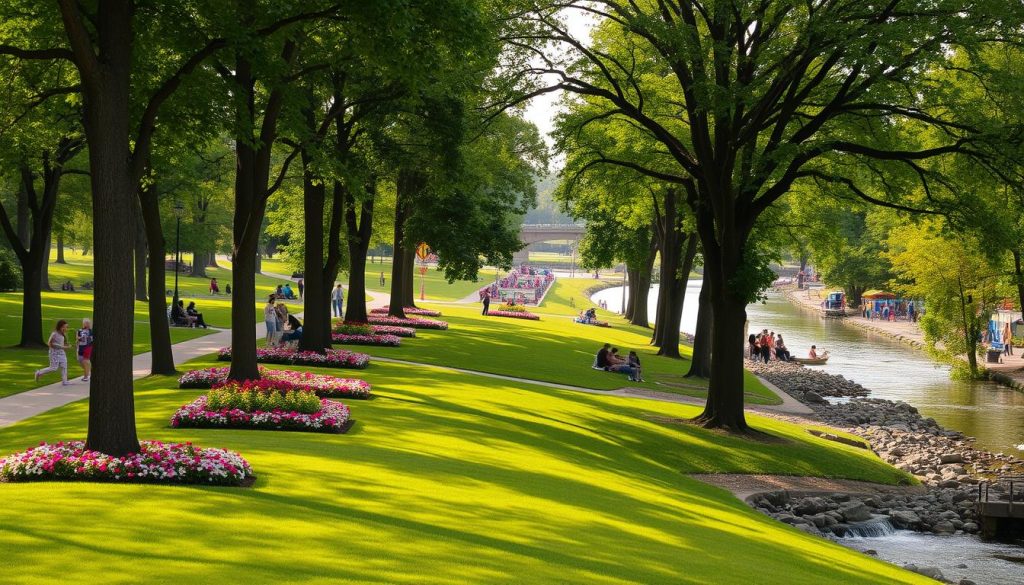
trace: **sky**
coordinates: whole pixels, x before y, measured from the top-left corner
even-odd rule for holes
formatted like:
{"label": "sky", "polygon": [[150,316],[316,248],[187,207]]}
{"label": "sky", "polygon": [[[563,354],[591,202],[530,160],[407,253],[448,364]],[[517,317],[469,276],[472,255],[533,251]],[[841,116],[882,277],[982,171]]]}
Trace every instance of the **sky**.
{"label": "sky", "polygon": [[[554,143],[548,135],[553,129],[554,119],[559,110],[558,104],[561,99],[563,92],[559,91],[545,94],[531,99],[524,112],[524,117],[537,126],[546,142],[550,146]],[[563,10],[563,15],[565,19],[570,33],[573,37],[581,39],[589,39],[589,32],[594,24],[593,17],[578,10]],[[552,162],[554,167],[561,167],[561,159],[557,159]]]}

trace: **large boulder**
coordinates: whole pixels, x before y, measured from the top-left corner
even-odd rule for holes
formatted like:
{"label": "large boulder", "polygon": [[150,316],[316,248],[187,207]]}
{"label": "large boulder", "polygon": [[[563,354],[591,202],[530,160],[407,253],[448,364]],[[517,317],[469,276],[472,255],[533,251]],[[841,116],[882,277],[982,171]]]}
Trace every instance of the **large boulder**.
{"label": "large boulder", "polygon": [[953,534],[956,532],[956,528],[954,524],[947,520],[942,520],[937,523],[932,527],[932,531],[936,534]]}
{"label": "large boulder", "polygon": [[870,520],[872,516],[870,511],[864,503],[858,500],[852,500],[849,502],[845,503],[840,506],[839,511],[847,522],[860,522]]}
{"label": "large boulder", "polygon": [[809,497],[801,500],[792,507],[794,513],[801,516],[806,516],[818,514],[829,510],[832,508],[826,499],[819,497]]}
{"label": "large boulder", "polygon": [[896,528],[905,529],[912,529],[917,527],[921,523],[921,519],[915,511],[907,510],[899,510],[891,513],[890,518],[891,522]]}

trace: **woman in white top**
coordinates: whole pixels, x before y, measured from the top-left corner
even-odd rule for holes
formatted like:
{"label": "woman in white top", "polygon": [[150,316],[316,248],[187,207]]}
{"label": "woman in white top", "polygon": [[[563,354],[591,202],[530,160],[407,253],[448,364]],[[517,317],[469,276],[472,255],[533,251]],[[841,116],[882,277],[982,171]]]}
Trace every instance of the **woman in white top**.
{"label": "woman in white top", "polygon": [[271,343],[275,332],[280,331],[278,324],[278,318],[275,306],[275,295],[271,294],[268,299],[268,301],[264,308],[264,312],[267,334],[266,338],[268,345]]}
{"label": "woman in white top", "polygon": [[59,320],[56,325],[48,340],[49,356],[49,367],[35,371],[35,380],[37,383],[41,376],[59,370],[61,373],[63,385],[69,385],[67,372],[68,366],[65,350],[69,347],[66,340],[68,325],[67,320]]}

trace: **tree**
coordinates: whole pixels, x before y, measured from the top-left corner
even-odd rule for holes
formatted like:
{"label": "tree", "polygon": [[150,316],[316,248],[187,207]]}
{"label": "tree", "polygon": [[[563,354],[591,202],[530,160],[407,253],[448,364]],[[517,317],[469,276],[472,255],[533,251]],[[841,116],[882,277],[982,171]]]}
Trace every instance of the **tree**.
{"label": "tree", "polygon": [[981,338],[987,327],[991,315],[1003,297],[1000,281],[1004,273],[990,262],[978,240],[972,235],[943,233],[939,220],[895,229],[889,239],[889,256],[896,276],[893,282],[895,288],[915,298],[924,298],[926,310],[920,321],[926,340],[932,351],[949,356],[961,356],[967,359],[967,375],[974,380],[982,376],[977,360]]}
{"label": "tree", "polygon": [[[984,165],[985,157],[972,148],[975,130],[955,123],[939,83],[919,83],[935,71],[952,67],[953,50],[994,42],[1020,29],[1020,7],[990,0],[915,0],[881,3],[728,0],[708,4],[562,0],[536,3],[524,18],[535,28],[515,41],[534,47],[541,62],[524,73],[554,78],[554,83],[525,92],[522,98],[563,89],[604,103],[606,116],[624,117],[649,133],[677,165],[670,173],[632,161],[609,159],[604,162],[633,168],[679,186],[695,216],[713,306],[712,369],[705,411],[696,420],[705,426],[747,431],[743,410],[743,330],[746,304],[757,296],[764,271],[747,243],[759,217],[798,184],[840,187],[872,203],[906,208],[903,189],[886,189],[890,175],[917,178],[933,199],[922,204],[935,207],[951,194],[937,190],[928,163],[957,155],[973,156]],[[559,18],[567,9],[600,18],[599,33],[590,44],[574,36]],[[939,144],[922,144],[911,130],[935,129]],[[652,68],[660,68],[663,75],[645,75]]]}

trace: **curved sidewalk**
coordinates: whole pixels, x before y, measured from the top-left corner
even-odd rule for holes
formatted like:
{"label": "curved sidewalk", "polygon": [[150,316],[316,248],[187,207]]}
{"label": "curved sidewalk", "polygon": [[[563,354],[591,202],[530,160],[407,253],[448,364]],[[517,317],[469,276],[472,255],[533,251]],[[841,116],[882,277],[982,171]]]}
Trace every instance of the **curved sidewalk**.
{"label": "curved sidewalk", "polygon": [[[70,385],[64,386],[59,382],[29,390],[0,399],[0,428],[8,426],[36,415],[88,397],[89,393],[89,384],[81,381],[81,375],[74,377]],[[214,353],[231,343],[231,330],[216,330],[213,334],[181,342],[172,346],[173,355],[176,366],[193,359]],[[152,362],[152,351],[132,356],[133,380],[149,376]],[[378,293],[367,304],[368,309],[387,305],[390,299],[389,295]],[[254,323],[257,339],[265,337],[266,327],[264,322]]]}

